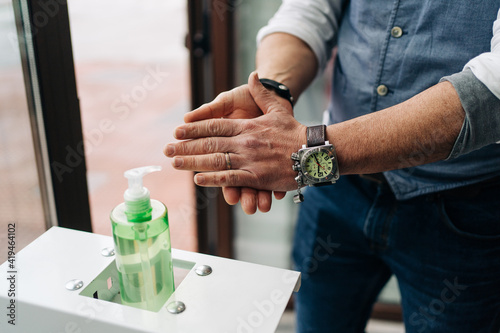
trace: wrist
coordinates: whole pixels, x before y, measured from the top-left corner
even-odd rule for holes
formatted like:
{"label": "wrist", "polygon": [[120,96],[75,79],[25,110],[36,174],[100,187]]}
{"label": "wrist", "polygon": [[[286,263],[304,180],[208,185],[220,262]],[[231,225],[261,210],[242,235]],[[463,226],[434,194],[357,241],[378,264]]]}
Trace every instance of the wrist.
{"label": "wrist", "polygon": [[262,85],[268,90],[273,91],[274,95],[279,97],[282,99],[284,99],[289,102],[293,109],[294,103],[294,99],[289,88],[284,84],[278,81],[273,80],[268,78],[260,78],[259,80]]}
{"label": "wrist", "polygon": [[337,161],[340,175],[346,174],[345,171],[345,160],[343,155],[343,151],[345,151],[344,147],[344,143],[342,139],[343,132],[342,129],[342,123],[338,124],[330,125],[326,127],[326,136],[329,141],[335,148],[336,153],[337,157]]}

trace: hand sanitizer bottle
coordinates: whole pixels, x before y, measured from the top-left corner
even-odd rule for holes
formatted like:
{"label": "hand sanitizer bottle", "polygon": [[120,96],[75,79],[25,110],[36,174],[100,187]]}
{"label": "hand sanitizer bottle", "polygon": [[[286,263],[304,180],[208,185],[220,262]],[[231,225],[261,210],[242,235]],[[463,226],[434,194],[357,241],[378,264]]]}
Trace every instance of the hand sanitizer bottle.
{"label": "hand sanitizer bottle", "polygon": [[161,166],[150,166],[127,170],[124,175],[128,180],[129,188],[125,191],[124,198],[125,202],[120,204],[113,209],[110,215],[116,254],[116,262],[119,275],[122,304],[157,312],[165,303],[174,291],[173,269],[167,209],[164,204],[156,200],[150,199],[150,193],[148,189],[143,187],[142,180],[144,176],[152,172],[161,170]]}

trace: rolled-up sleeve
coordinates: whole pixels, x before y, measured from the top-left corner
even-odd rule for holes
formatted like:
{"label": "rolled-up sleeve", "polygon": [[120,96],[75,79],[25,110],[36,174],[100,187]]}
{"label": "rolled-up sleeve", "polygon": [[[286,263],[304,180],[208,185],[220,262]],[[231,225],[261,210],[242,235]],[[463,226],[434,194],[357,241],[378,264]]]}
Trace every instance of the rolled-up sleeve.
{"label": "rolled-up sleeve", "polygon": [[474,58],[466,64],[462,72],[442,78],[441,81],[448,81],[452,83],[459,96],[465,112],[465,117],[463,125],[448,159],[454,158],[493,143],[500,143],[500,9],[497,18],[493,25],[493,35],[491,43],[491,51],[480,55]]}
{"label": "rolled-up sleeve", "polygon": [[314,1],[310,0],[284,0],[280,8],[266,26],[261,29],[257,36],[257,44],[266,36],[272,33],[281,32],[287,33],[296,36],[308,44],[315,54],[318,60],[319,68],[319,72],[323,71],[331,55],[332,50],[335,45],[342,7],[343,0],[318,0]]}

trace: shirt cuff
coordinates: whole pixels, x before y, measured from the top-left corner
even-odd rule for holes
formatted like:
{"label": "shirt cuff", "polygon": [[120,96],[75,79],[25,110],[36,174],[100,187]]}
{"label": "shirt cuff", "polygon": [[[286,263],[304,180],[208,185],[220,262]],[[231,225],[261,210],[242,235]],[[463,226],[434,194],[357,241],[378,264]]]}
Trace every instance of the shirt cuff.
{"label": "shirt cuff", "polygon": [[441,78],[440,82],[447,81],[453,85],[458,94],[465,113],[465,118],[461,130],[447,159],[452,159],[485,146],[496,142],[500,144],[500,101],[473,73],[470,69],[463,70],[465,71]]}

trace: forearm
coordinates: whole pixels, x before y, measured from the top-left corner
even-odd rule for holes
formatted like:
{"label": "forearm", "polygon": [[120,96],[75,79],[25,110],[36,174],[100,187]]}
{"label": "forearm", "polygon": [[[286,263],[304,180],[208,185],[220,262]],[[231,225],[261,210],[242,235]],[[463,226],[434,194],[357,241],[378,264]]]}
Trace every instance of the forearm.
{"label": "forearm", "polygon": [[443,82],[415,96],[407,101],[387,109],[360,117],[341,123],[329,126],[327,130],[327,136],[336,147],[341,174],[349,174],[372,173],[414,166],[433,162],[444,159],[448,156],[461,129],[464,118],[464,112],[458,96],[452,85],[448,82]]}
{"label": "forearm", "polygon": [[[195,181],[199,186],[241,186],[264,190],[275,190],[286,191],[296,188],[295,178],[297,174],[292,168],[293,162],[289,156],[306,143],[306,126],[298,123],[280,103],[259,83],[255,74],[249,77],[249,90],[259,107],[266,111],[264,115],[250,120],[242,119],[212,119],[182,125],[176,129],[175,137],[184,141],[167,145],[165,152],[167,156],[174,157],[174,168],[185,170],[208,171],[197,174]],[[327,127],[327,138],[336,148],[340,174],[355,174],[372,173],[419,165],[445,159],[449,154],[463,123],[464,113],[460,100],[453,86],[448,82],[443,82],[406,101],[393,107]],[[227,170],[225,152],[229,153],[232,165],[231,169]]]}
{"label": "forearm", "polygon": [[312,81],[316,75],[318,68],[317,58],[309,46],[299,38],[285,33],[274,33],[265,37],[260,43],[257,51],[256,60],[257,71],[260,78],[266,78],[274,80],[284,84],[289,88],[296,101],[300,95]]}

